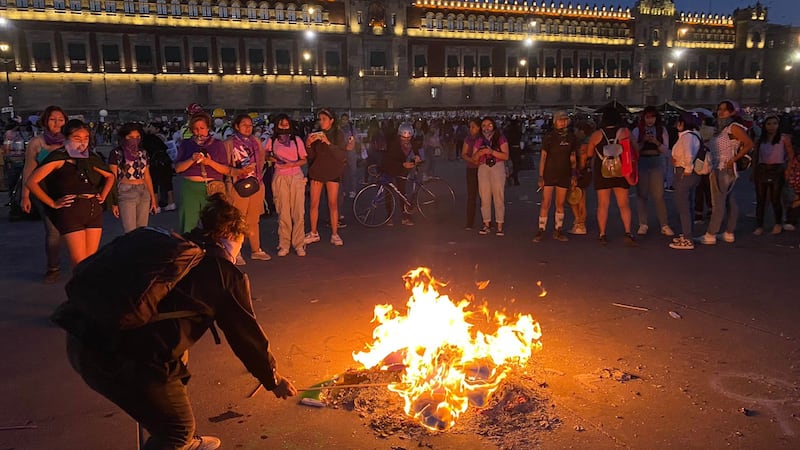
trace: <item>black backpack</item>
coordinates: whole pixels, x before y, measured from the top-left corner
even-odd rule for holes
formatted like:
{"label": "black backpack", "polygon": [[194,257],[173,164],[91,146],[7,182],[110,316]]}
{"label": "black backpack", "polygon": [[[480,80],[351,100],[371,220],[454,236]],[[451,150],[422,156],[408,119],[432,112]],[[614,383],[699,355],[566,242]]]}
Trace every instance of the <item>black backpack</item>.
{"label": "black backpack", "polygon": [[104,335],[112,336],[118,332],[137,328],[161,320],[197,316],[197,312],[179,311],[159,314],[158,305],[184,276],[201,261],[206,253],[201,247],[179,235],[163,229],[142,227],[116,238],[76,266],[72,277],[65,286],[68,300],[58,307],[51,318],[53,322],[80,338],[86,331],[87,324]]}

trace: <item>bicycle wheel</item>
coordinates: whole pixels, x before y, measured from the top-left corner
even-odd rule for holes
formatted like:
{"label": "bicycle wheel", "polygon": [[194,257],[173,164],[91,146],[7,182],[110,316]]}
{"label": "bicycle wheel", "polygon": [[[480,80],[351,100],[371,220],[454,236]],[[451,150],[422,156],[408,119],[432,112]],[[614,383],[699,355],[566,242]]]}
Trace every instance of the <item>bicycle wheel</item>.
{"label": "bicycle wheel", "polygon": [[395,205],[394,198],[391,191],[387,187],[377,184],[371,184],[361,189],[357,194],[353,202],[353,212],[356,219],[360,224],[366,227],[378,227],[383,225],[391,220],[395,209]]}
{"label": "bicycle wheel", "polygon": [[436,178],[424,182],[419,187],[416,194],[416,201],[417,207],[423,217],[439,222],[444,220],[450,216],[455,211],[455,195],[453,190],[446,181]]}

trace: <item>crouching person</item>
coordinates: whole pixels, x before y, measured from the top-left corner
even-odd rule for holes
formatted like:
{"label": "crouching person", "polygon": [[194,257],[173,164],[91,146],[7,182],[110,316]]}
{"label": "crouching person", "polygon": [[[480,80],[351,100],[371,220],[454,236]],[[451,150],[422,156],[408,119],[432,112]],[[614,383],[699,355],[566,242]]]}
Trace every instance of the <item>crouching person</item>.
{"label": "crouching person", "polygon": [[[217,449],[220,445],[219,438],[195,435],[195,421],[186,386],[190,377],[183,355],[210,327],[214,335],[213,321],[222,329],[231,348],[250,373],[279,399],[296,395],[297,391],[291,382],[277,373],[275,360],[269,349],[269,341],[255,318],[251,301],[249,279],[234,264],[248,229],[241,212],[217,193],[200,212],[200,226],[182,237],[166,237],[194,249],[197,255],[188,272],[157,304],[157,316],[143,325],[110,333],[74,301],[70,285],[66,287],[70,299],[59,307],[53,317],[53,321],[67,329],[67,352],[70,363],[90,387],[116,404],[146,429],[150,436],[143,449]],[[123,241],[108,244],[121,246]],[[87,259],[86,270],[93,262]],[[97,257],[102,258],[102,248]]]}

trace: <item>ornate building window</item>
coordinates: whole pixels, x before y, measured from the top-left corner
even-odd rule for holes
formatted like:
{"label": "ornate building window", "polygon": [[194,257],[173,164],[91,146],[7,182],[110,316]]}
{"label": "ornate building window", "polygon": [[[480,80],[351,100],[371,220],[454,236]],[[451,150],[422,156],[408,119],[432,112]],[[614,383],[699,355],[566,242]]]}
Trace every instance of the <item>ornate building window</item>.
{"label": "ornate building window", "polygon": [[79,0],[70,0],[70,10],[73,11],[80,11],[81,9],[81,1]]}
{"label": "ornate building window", "polygon": [[157,9],[157,13],[158,15],[162,15],[164,16],[168,14],[168,9],[167,7],[166,0],[157,0],[157,5],[156,3]]}
{"label": "ornate building window", "polygon": [[436,29],[441,30],[443,29],[444,25],[444,17],[443,13],[437,13],[436,16],[435,25]]}
{"label": "ornate building window", "polygon": [[464,16],[463,14],[459,14],[456,18],[456,28],[459,32],[464,30]]}
{"label": "ornate building window", "polygon": [[287,17],[289,22],[296,22],[297,20],[297,13],[296,8],[294,4],[289,4],[287,7]]}
{"label": "ornate building window", "polygon": [[33,8],[38,9],[44,9],[44,0],[33,0],[32,5],[33,3]]}
{"label": "ornate building window", "polygon": [[475,31],[476,27],[476,19],[474,15],[469,15],[467,21],[467,29],[470,31]]}
{"label": "ornate building window", "polygon": [[228,18],[228,14],[229,14],[227,3],[225,1],[221,1],[218,5],[218,14],[220,18],[224,18],[224,19]]}
{"label": "ornate building window", "polygon": [[53,5],[54,9],[59,10],[64,10],[65,8],[65,1],[63,0],[53,0]]}
{"label": "ornate building window", "polygon": [[481,31],[480,32],[484,31],[484,18],[483,16],[479,16],[477,20],[477,31]]}
{"label": "ornate building window", "polygon": [[181,5],[180,0],[171,0],[170,8],[171,10],[171,15],[174,16],[181,16]]}
{"label": "ornate building window", "polygon": [[188,4],[188,13],[189,17],[197,17],[198,15],[198,9],[197,2],[194,0],[190,0]]}
{"label": "ornate building window", "polygon": [[[261,20],[268,21],[270,18],[269,10],[269,6],[266,2],[262,2],[259,6],[259,17]],[[276,8],[277,10],[277,6],[276,4]]]}
{"label": "ornate building window", "polygon": [[149,2],[146,0],[139,0],[139,13],[142,14],[149,14]]}
{"label": "ornate building window", "polygon": [[424,21],[423,22],[423,26],[429,29],[429,30],[434,28],[434,13],[430,12],[428,12],[425,17]]}
{"label": "ornate building window", "polygon": [[488,30],[489,32],[493,32],[496,31],[496,19],[494,16],[490,16],[488,22]]}
{"label": "ornate building window", "polygon": [[256,20],[257,16],[257,6],[255,2],[251,1],[247,3],[247,16],[249,20]]}
{"label": "ornate building window", "polygon": [[124,13],[129,14],[135,14],[135,5],[133,0],[124,0],[123,3],[123,9]]}
{"label": "ornate building window", "polygon": [[28,6],[28,0],[17,0],[16,2],[16,6],[19,8],[27,8]]}
{"label": "ornate building window", "polygon": [[[114,1],[109,1],[105,3],[106,8],[106,12],[111,13],[116,13],[116,2]],[[35,1],[37,0],[33,0]]]}
{"label": "ornate building window", "polygon": [[237,20],[241,19],[241,5],[239,1],[235,0],[234,0],[231,5],[230,11],[231,15],[232,18]]}
{"label": "ornate building window", "polygon": [[89,7],[91,12],[101,12],[102,10],[102,6],[100,0],[90,0],[89,3]]}
{"label": "ornate building window", "polygon": [[448,31],[454,31],[455,27],[455,15],[451,13],[452,14],[448,14],[446,21],[446,27]]}
{"label": "ornate building window", "polygon": [[279,21],[283,21],[285,20],[285,16],[284,5],[281,3],[276,3],[275,6],[275,10],[276,20]]}
{"label": "ornate building window", "polygon": [[212,8],[209,0],[204,0],[202,4],[201,5],[201,12],[203,17],[211,17],[212,15]]}

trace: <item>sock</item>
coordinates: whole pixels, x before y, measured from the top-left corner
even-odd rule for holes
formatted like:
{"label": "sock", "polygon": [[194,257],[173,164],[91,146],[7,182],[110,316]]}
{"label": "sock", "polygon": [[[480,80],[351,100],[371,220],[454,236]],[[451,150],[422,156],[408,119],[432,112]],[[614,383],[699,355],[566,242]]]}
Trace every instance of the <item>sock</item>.
{"label": "sock", "polygon": [[564,217],[565,213],[555,213],[555,226],[557,230],[558,230],[562,229],[563,225]]}
{"label": "sock", "polygon": [[539,229],[543,230],[546,229],[547,221],[548,220],[547,216],[542,217],[541,215],[539,218]]}

